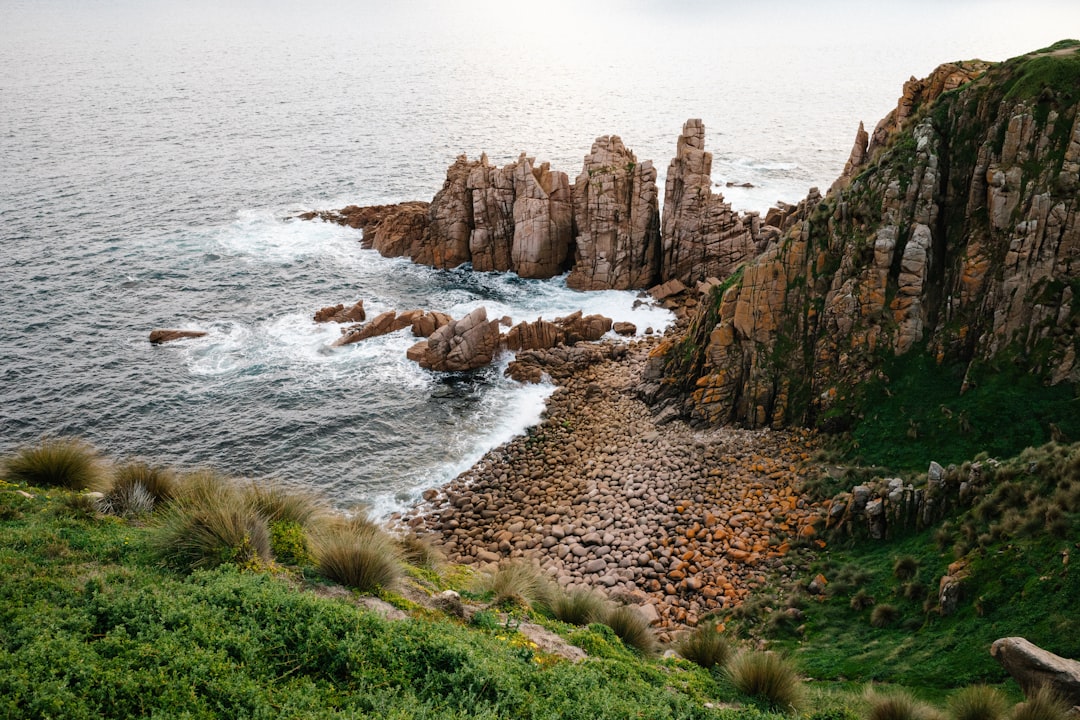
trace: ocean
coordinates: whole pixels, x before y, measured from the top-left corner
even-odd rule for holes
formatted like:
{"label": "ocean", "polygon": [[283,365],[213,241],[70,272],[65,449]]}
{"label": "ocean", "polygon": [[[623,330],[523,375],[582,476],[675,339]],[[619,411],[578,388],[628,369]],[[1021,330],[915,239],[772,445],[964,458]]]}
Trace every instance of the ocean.
{"label": "ocean", "polygon": [[[338,329],[311,321],[318,307],[363,299],[369,312],[423,308],[461,315],[480,305],[520,322],[585,310],[661,330],[673,319],[659,308],[634,308],[636,293],[569,291],[563,278],[539,281],[459,269],[440,272],[360,249],[358,230],[292,219],[305,210],[432,198],[458,153],[505,163],[525,152],[575,177],[595,137],[613,133],[659,170],[661,189],[684,120],[703,117],[717,189],[738,209],[764,211],[775,201],[798,202],[812,185],[826,189],[844,165],[860,119],[870,128],[895,104],[904,80],[955,58],[1002,59],[1058,41],[1063,28],[1080,28],[1080,10],[1065,3],[1028,3],[1022,17],[1006,3],[909,4],[883,11],[853,3],[465,2],[208,3],[2,0],[0,15],[0,453],[47,435],[81,435],[113,457],[141,457],[184,467],[212,466],[248,478],[272,477],[322,490],[340,508],[366,503],[381,515],[410,503],[425,489],[448,481],[498,444],[538,422],[551,385],[519,386],[501,375],[507,361],[473,373],[436,376],[405,360],[409,331],[331,350]],[[155,326],[209,330],[206,337],[153,348],[146,337]]]}

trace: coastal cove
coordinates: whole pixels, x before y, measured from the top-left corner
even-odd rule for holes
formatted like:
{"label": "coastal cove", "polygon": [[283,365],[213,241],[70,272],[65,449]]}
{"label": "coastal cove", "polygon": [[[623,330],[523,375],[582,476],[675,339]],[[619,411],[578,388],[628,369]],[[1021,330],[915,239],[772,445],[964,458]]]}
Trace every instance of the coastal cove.
{"label": "coastal cove", "polygon": [[0,7],[0,602],[0,718],[314,718],[332,720],[1074,720],[1080,717],[1080,56],[1080,40],[1058,37],[1080,21],[1076,3],[915,2],[888,10],[833,0],[745,5],[624,1],[327,3],[15,0]]}

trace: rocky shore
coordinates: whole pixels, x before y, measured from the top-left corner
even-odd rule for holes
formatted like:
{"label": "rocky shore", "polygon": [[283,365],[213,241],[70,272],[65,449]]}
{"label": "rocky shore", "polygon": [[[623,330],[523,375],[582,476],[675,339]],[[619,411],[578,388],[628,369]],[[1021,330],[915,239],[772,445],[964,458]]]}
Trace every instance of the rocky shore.
{"label": "rocky shore", "polygon": [[521,557],[540,565],[564,587],[591,586],[638,605],[662,632],[695,623],[707,613],[736,604],[763,581],[767,570],[785,571],[785,554],[796,537],[811,538],[821,510],[799,496],[800,466],[814,449],[814,436],[802,431],[739,430],[734,428],[694,429],[680,421],[659,421],[636,395],[642,372],[657,339],[647,338],[625,346],[592,348],[583,346],[523,356],[517,362],[533,367],[544,362],[558,387],[549,400],[545,420],[529,433],[489,452],[480,462],[445,487],[425,493],[425,502],[398,521],[432,538],[454,562],[482,565]]}

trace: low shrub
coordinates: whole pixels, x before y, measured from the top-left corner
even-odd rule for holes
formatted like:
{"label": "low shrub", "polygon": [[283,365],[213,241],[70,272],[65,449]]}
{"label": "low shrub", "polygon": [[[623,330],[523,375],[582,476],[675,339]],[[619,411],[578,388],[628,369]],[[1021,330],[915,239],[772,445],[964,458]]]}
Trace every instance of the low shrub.
{"label": "low shrub", "polygon": [[609,627],[622,641],[626,646],[633,649],[643,656],[648,657],[655,655],[657,650],[657,641],[654,633],[645,617],[633,606],[621,605],[610,610],[602,622]]}
{"label": "low shrub", "polygon": [[271,552],[276,560],[282,563],[302,567],[314,564],[314,557],[312,556],[304,527],[298,522],[286,520],[277,520],[269,523]]}
{"label": "low shrub", "polygon": [[1001,720],[1005,716],[1007,709],[1006,698],[998,689],[983,685],[974,685],[960,689],[949,697],[947,705],[950,717],[954,720]]}
{"label": "low shrub", "polygon": [[691,631],[683,634],[675,643],[675,649],[682,657],[704,668],[723,667],[728,663],[732,654],[732,648],[726,637],[719,631],[716,622],[708,621]]}
{"label": "low shrub", "polygon": [[391,538],[377,529],[366,526],[334,525],[316,535],[312,544],[317,570],[328,578],[365,593],[395,586],[402,573],[398,548]]}
{"label": "low shrub", "polygon": [[548,609],[553,617],[565,623],[580,626],[584,626],[594,622],[601,622],[608,612],[608,601],[598,593],[592,590],[579,588],[568,592],[561,590],[555,591],[548,605]]}
{"label": "low shrub", "polygon": [[739,654],[727,666],[727,674],[733,685],[739,692],[776,711],[787,711],[796,710],[803,704],[805,688],[792,663],[784,657],[774,653],[752,651]]}
{"label": "low shrub", "polygon": [[72,490],[98,489],[104,485],[104,475],[100,458],[93,447],[81,439],[66,437],[44,438],[36,445],[21,448],[3,464],[4,476],[10,481],[41,487],[56,487]]}
{"label": "low shrub", "polygon": [[1010,720],[1067,720],[1070,716],[1070,707],[1060,696],[1047,686],[1041,686],[1029,695],[1026,701],[1016,705],[1010,715]]}

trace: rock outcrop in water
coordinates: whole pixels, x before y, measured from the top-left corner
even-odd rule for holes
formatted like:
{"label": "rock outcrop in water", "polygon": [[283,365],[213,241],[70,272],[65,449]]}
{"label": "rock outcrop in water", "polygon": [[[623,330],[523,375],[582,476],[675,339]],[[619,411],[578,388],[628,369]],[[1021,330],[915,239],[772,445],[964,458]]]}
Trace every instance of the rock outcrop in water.
{"label": "rock outcrop in water", "polygon": [[488,320],[486,308],[480,307],[459,320],[453,321],[433,332],[429,338],[418,343],[408,350],[407,357],[417,362],[426,369],[445,372],[456,372],[474,369],[491,363],[500,348],[499,320]]}
{"label": "rock outcrop in water", "polygon": [[[597,137],[573,186],[567,175],[522,154],[518,160],[501,168],[489,164],[486,155],[472,162],[463,154],[449,167],[444,185],[430,204],[417,202],[363,208],[352,205],[338,212],[310,212],[299,216],[304,219],[318,218],[362,229],[364,246],[376,249],[385,256],[408,256],[415,262],[439,268],[453,268],[468,262],[478,271],[512,271],[526,278],[548,278],[569,270],[568,286],[580,290],[644,289],[675,278],[691,285],[709,277],[724,278],[780,235],[780,229],[761,222],[758,213],[736,214],[721,196],[711,192],[711,155],[704,151],[704,128],[700,120],[687,121],[666,181],[664,218],[659,212],[657,174],[651,160],[639,161],[617,135]],[[788,205],[769,215],[779,220],[788,216]]]}
{"label": "rock outcrop in water", "polygon": [[613,289],[624,290],[650,287],[659,279],[660,217],[658,205],[657,173],[651,161],[639,162],[618,136],[602,136],[595,141],[573,188],[576,231],[576,254],[574,267],[567,280],[568,287],[582,290]]}
{"label": "rock outcrop in water", "polygon": [[825,200],[813,198],[780,220],[784,236],[703,304],[685,336],[657,352],[652,368],[665,367],[663,387],[684,389],[689,397],[684,409],[707,423],[735,422],[753,427],[817,421],[849,400],[863,382],[879,376],[884,358],[924,352],[938,362],[971,366],[1003,357],[1052,383],[1080,381],[1077,334],[1080,324],[1080,227],[1077,214],[1080,183],[1080,43],[1069,41],[989,68],[982,62],[948,64],[923,81],[908,82],[897,108],[876,129],[863,154],[861,134],[844,181]]}
{"label": "rock outcrop in water", "polygon": [[149,335],[149,339],[150,343],[155,345],[185,339],[202,337],[209,334],[205,331],[170,329],[154,329]]}

